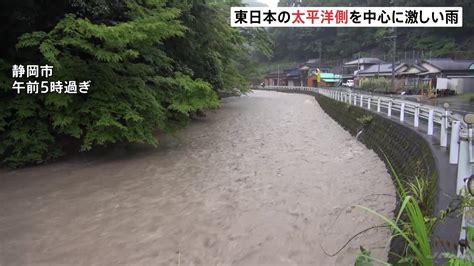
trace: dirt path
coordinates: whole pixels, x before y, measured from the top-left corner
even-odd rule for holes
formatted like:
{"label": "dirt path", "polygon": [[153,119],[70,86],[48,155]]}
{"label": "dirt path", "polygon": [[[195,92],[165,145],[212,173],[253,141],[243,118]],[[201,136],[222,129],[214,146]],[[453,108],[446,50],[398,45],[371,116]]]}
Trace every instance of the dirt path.
{"label": "dirt path", "polygon": [[329,257],[322,252],[321,245],[329,252],[334,252],[354,234],[381,221],[359,209],[350,208],[352,204],[362,204],[389,215],[396,203],[393,197],[369,196],[375,193],[396,193],[385,167],[374,152],[368,150],[340,127],[323,112],[311,96],[258,91],[248,96],[225,99],[221,110],[198,122],[194,122],[174,139],[169,139],[158,149],[143,148],[128,150],[118,150],[102,156],[72,159],[44,166],[0,173],[0,265],[42,264],[46,265],[77,264],[115,265],[120,264],[179,265],[207,265],[353,265],[359,246],[375,249],[373,254],[382,259],[386,258],[389,235],[388,230],[376,230],[359,237],[337,256]]}

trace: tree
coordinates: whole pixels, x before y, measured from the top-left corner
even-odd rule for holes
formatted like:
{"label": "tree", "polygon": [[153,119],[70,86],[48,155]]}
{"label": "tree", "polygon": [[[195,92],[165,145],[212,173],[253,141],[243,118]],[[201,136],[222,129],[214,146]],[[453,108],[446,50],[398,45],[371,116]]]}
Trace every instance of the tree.
{"label": "tree", "polygon": [[[33,162],[39,163],[61,155],[64,147],[79,143],[81,150],[88,150],[97,145],[105,145],[122,142],[143,142],[156,145],[157,141],[154,135],[156,129],[169,131],[184,124],[194,114],[208,108],[215,108],[219,105],[217,96],[209,83],[191,76],[176,69],[173,59],[169,57],[164,49],[163,42],[168,39],[182,37],[188,29],[179,21],[180,9],[165,7],[165,1],[147,0],[127,1],[127,13],[125,17],[122,13],[119,19],[113,16],[107,21],[95,23],[86,17],[80,17],[75,14],[68,14],[48,32],[42,31],[26,33],[21,36],[17,45],[18,49],[41,54],[34,63],[47,63],[55,66],[53,80],[92,80],[92,87],[87,95],[74,95],[53,93],[33,95],[13,95],[10,89],[12,80],[5,76],[1,77],[3,88],[0,106],[0,155],[5,163],[11,166],[17,166]],[[2,68],[6,69],[10,65],[3,60]]]}
{"label": "tree", "polygon": [[[381,52],[389,50],[384,37],[391,35],[385,29],[369,28],[285,28],[272,30],[275,46],[274,56],[273,60],[278,61],[287,59],[300,60],[317,57],[319,53],[319,45],[322,45],[322,52],[325,57],[334,60],[353,57],[360,52]],[[463,6],[464,24],[463,28],[398,28],[397,33],[399,42],[398,51],[405,51],[420,50],[431,51],[431,57],[456,57],[459,50],[467,55],[473,55],[472,42],[472,37],[474,33],[474,19],[471,15],[474,11],[474,2],[467,0],[450,1],[446,0],[396,0],[394,6]],[[381,0],[360,0],[354,1],[338,0],[323,1],[319,0],[304,0],[301,6],[389,6],[391,1]],[[280,1],[281,6],[287,4],[286,1]]]}
{"label": "tree", "polygon": [[[34,163],[41,163],[57,157],[70,150],[89,150],[95,147],[121,143],[147,143],[156,146],[155,130],[170,132],[182,127],[195,115],[201,115],[204,109],[219,107],[217,92],[238,88],[242,91],[248,90],[247,79],[252,75],[248,65],[254,65],[255,58],[268,57],[271,53],[271,42],[265,30],[242,30],[230,27],[228,20],[228,8],[233,5],[241,5],[240,1],[208,2],[204,0],[181,1],[149,0],[62,0],[54,5],[52,0],[32,1],[10,1],[4,2],[0,12],[8,18],[8,27],[0,28],[1,36],[7,36],[2,43],[5,49],[1,51],[0,71],[0,162],[13,167]],[[91,80],[92,84],[88,94],[62,94],[54,93],[30,95],[13,93],[11,89],[14,80],[9,76],[13,64],[48,64],[54,66],[54,75],[50,81]]]}

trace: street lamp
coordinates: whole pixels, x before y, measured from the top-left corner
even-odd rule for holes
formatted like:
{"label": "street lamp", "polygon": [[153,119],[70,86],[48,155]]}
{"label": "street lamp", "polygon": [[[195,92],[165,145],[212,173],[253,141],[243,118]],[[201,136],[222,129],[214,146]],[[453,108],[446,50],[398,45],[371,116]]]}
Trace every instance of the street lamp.
{"label": "street lamp", "polygon": [[469,125],[473,125],[474,123],[474,114],[466,114],[464,117],[464,122]]}
{"label": "street lamp", "polygon": [[466,186],[468,191],[471,196],[474,196],[474,175],[472,175],[468,178],[465,178]]}

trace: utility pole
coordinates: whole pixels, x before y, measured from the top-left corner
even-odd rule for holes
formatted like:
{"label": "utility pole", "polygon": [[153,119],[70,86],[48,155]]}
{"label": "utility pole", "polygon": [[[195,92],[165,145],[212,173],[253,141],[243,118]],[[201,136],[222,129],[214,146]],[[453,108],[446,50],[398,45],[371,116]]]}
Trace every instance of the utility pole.
{"label": "utility pole", "polygon": [[277,86],[281,85],[280,84],[280,76],[279,63],[277,66]]}
{"label": "utility pole", "polygon": [[361,70],[360,69],[360,64],[361,54],[359,51],[358,55],[357,66],[357,71]]}
{"label": "utility pole", "polygon": [[391,88],[392,92],[395,91],[395,68],[396,54],[397,38],[396,27],[394,27],[393,30],[394,35],[390,37],[394,38],[393,39],[393,50],[392,63],[392,67],[391,84]]}
{"label": "utility pole", "polygon": [[[397,39],[397,32],[396,27],[393,27],[393,34],[391,37],[393,40],[393,49],[392,64],[391,83],[391,89],[393,93],[395,90],[395,69],[396,53]],[[392,0],[391,2],[392,6],[396,6],[395,0]]]}

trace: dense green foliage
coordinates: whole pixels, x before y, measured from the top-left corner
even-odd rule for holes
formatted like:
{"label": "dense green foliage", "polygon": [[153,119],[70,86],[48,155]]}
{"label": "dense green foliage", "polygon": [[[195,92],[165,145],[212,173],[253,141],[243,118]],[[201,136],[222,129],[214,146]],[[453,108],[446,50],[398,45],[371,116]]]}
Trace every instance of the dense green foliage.
{"label": "dense green foliage", "polygon": [[[287,60],[302,60],[319,57],[319,52],[321,48],[322,58],[326,60],[347,59],[357,57],[359,53],[363,56],[390,56],[392,44],[386,37],[394,34],[388,28],[281,28],[272,30],[275,41],[274,61]],[[474,56],[472,45],[474,34],[474,0],[394,0],[394,6],[462,6],[464,16],[463,21],[465,25],[461,28],[401,28],[397,29],[399,58],[410,57],[413,52],[425,51],[424,57],[453,57],[462,58]],[[301,5],[306,6],[359,6],[390,6],[390,0],[303,0]],[[281,7],[289,4],[293,0],[280,0]]]}
{"label": "dense green foliage", "polygon": [[[1,29],[5,38],[0,56],[0,162],[14,167],[30,163],[40,163],[59,156],[66,150],[89,150],[96,146],[117,143],[148,143],[155,146],[158,142],[155,136],[156,129],[168,132],[184,125],[194,114],[201,114],[204,109],[219,107],[217,91],[239,88],[245,90],[245,74],[242,70],[255,54],[269,55],[271,45],[265,31],[242,31],[230,27],[228,21],[228,6],[237,2],[209,4],[202,0],[184,1],[146,0],[102,0],[38,1],[6,1],[1,8],[2,15],[8,17],[7,26]],[[54,65],[53,80],[91,80],[92,84],[88,94],[18,94],[12,90],[11,68],[13,64]],[[18,24],[19,28],[9,27]]]}
{"label": "dense green foliage", "polygon": [[390,88],[390,81],[387,79],[382,77],[378,77],[376,78],[372,78],[364,79],[361,83],[361,89],[364,90],[373,92],[377,90],[381,90],[383,92],[387,92]]}

